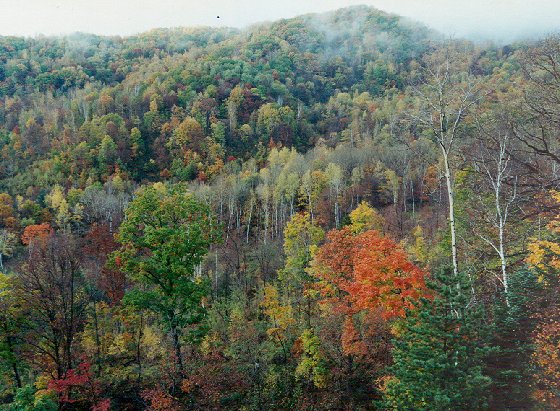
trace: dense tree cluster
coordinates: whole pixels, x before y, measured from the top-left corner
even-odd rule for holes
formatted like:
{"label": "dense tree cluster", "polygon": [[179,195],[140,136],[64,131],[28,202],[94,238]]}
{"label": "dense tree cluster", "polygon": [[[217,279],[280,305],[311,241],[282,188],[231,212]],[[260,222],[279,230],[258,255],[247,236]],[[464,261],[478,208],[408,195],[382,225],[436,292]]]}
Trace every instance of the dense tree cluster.
{"label": "dense tree cluster", "polygon": [[423,27],[368,7],[353,7],[322,15],[308,15],[245,29],[161,29],[126,38],[79,34],[58,38],[0,37],[0,410],[366,409],[417,410],[554,409],[560,407],[560,171],[560,38],[500,47],[444,40]]}

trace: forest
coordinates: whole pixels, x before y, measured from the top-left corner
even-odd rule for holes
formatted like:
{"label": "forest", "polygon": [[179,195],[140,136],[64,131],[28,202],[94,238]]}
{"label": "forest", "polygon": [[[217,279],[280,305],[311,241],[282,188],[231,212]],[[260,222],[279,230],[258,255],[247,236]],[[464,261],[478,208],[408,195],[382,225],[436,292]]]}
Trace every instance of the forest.
{"label": "forest", "polygon": [[560,410],[560,35],[503,45],[447,38],[418,23],[362,5],[323,14],[312,14],[239,29],[205,28],[159,29],[128,37],[77,34],[55,37],[0,37],[0,411],[109,410],[179,411],[184,410]]}

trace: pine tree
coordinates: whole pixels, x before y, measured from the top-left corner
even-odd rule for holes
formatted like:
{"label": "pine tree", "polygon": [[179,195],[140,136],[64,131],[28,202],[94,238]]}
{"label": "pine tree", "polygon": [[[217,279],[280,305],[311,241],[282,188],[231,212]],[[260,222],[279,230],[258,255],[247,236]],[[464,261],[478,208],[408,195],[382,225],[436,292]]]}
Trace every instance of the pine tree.
{"label": "pine tree", "polygon": [[429,284],[435,295],[433,300],[422,299],[415,310],[409,311],[402,327],[401,336],[394,341],[394,364],[391,370],[393,375],[387,379],[384,388],[384,408],[395,410],[472,410],[485,409],[487,402],[487,389],[491,383],[491,379],[483,373],[485,357],[491,349],[486,343],[488,328],[483,324],[482,310],[470,302],[470,283],[464,274],[454,275],[446,272],[435,275]]}
{"label": "pine tree", "polygon": [[490,409],[533,409],[533,398],[526,393],[531,392],[532,375],[531,355],[533,351],[532,338],[536,323],[534,316],[540,288],[536,274],[526,269],[522,269],[511,274],[510,281],[510,289],[509,308],[503,300],[495,304],[493,316],[493,324],[492,343],[498,350],[487,360],[487,369],[493,380],[490,403]]}

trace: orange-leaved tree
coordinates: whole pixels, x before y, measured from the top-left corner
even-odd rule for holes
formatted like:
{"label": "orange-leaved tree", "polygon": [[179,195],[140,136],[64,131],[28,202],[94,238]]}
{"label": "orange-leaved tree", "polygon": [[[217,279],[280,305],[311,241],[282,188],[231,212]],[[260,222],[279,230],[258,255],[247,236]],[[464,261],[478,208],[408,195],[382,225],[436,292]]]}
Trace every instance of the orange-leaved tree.
{"label": "orange-leaved tree", "polygon": [[[357,228],[351,215],[352,224],[339,230],[333,230],[327,234],[327,241],[315,251],[309,270],[317,281],[314,285],[325,319],[320,334],[325,341],[325,346],[328,351],[330,360],[340,369],[344,379],[351,380],[359,380],[366,384],[379,378],[390,362],[391,320],[404,317],[407,308],[412,308],[415,301],[426,295],[425,272],[411,262],[406,252],[395,241],[376,230],[370,229],[363,225]],[[346,387],[344,397],[350,399],[352,388],[349,383]],[[333,338],[339,340],[338,349],[330,349]]]}
{"label": "orange-leaved tree", "polygon": [[339,230],[333,230],[327,236],[327,242],[317,250],[310,272],[318,279],[317,288],[323,298],[323,302],[332,304],[334,308],[350,315],[366,310],[371,311],[381,308],[383,318],[403,317],[407,308],[412,308],[414,301],[419,299],[425,292],[425,272],[410,261],[405,251],[393,240],[375,230],[370,230],[354,235],[350,226]]}
{"label": "orange-leaved tree", "polygon": [[54,233],[54,231],[51,226],[47,223],[41,223],[43,224],[30,225],[25,228],[21,237],[21,240],[24,245],[29,245],[33,240],[38,239],[42,241],[46,240],[49,237]]}

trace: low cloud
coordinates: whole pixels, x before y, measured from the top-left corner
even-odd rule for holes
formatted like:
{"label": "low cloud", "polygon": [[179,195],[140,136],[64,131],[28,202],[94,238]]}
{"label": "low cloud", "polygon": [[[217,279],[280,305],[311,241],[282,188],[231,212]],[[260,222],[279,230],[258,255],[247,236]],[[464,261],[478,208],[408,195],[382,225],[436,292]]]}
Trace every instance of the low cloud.
{"label": "low cloud", "polygon": [[538,37],[560,30],[560,0],[471,0],[467,1],[449,0],[239,0],[157,0],[21,0],[17,2],[10,0],[0,0],[0,35],[12,35],[63,34],[78,31],[112,35],[116,34],[127,35],[159,27],[196,26],[202,25],[244,27],[259,22],[291,17],[304,13],[321,12],[358,4],[366,4],[419,21],[449,36],[504,42],[530,37]]}

